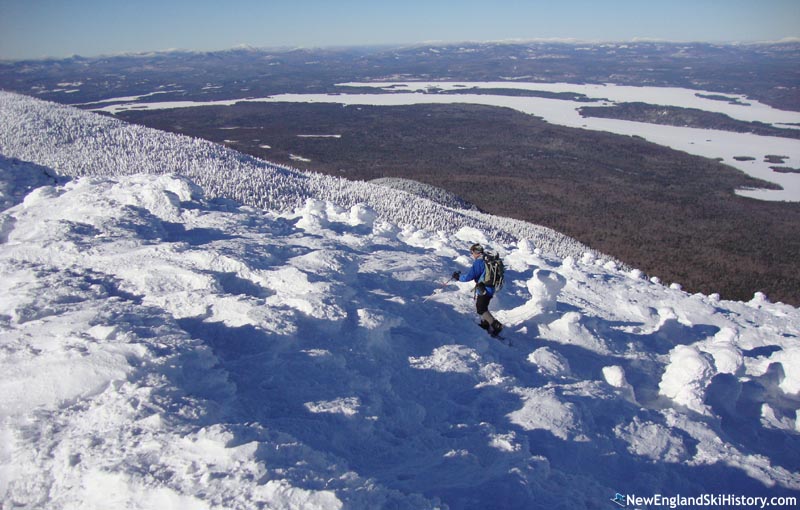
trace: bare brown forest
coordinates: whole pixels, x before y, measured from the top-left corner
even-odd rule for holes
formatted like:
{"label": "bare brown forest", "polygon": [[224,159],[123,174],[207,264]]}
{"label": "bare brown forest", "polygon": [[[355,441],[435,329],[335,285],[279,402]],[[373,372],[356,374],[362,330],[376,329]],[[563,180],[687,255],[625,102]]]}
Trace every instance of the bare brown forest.
{"label": "bare brown forest", "polygon": [[[797,269],[800,258],[800,204],[756,201],[734,195],[735,188],[770,186],[718,162],[681,153],[637,138],[556,126],[512,110],[470,105],[454,105],[391,107],[344,107],[335,105],[275,104],[241,104],[229,107],[206,107],[181,110],[131,111],[120,115],[126,120],[161,129],[205,138],[271,161],[351,179],[369,180],[385,176],[413,179],[452,191],[489,213],[521,219],[554,228],[667,282],[679,282],[688,292],[719,293],[726,299],[749,300],[757,290],[766,293],[771,300],[800,305],[800,275]],[[336,137],[312,137],[300,135],[340,135]]]}

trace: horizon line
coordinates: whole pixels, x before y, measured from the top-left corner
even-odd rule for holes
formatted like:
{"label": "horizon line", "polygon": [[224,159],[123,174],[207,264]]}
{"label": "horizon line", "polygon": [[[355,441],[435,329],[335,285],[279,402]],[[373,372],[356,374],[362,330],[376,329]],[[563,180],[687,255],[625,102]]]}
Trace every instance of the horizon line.
{"label": "horizon line", "polygon": [[402,43],[376,43],[313,45],[258,46],[247,43],[216,49],[205,50],[182,48],[168,48],[155,50],[127,51],[89,55],[73,54],[65,56],[47,56],[20,58],[0,58],[1,63],[16,63],[30,61],[52,61],[76,59],[91,59],[125,57],[143,57],[173,53],[217,53],[240,50],[288,52],[302,50],[348,49],[367,48],[410,48],[422,46],[450,46],[462,44],[474,45],[479,44],[529,44],[534,43],[603,45],[604,44],[645,44],[650,43],[673,44],[698,44],[732,46],[767,45],[789,44],[800,43],[800,35],[773,40],[728,41],[694,40],[676,40],[642,37],[635,37],[627,39],[591,39],[569,38],[516,38],[485,40],[430,40]]}

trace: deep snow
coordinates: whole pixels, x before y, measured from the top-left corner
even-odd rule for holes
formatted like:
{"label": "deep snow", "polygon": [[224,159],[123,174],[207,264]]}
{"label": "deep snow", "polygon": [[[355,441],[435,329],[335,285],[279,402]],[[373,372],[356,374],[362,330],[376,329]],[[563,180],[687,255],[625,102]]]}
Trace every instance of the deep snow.
{"label": "deep snow", "polygon": [[[199,508],[557,508],[612,508],[615,493],[695,497],[704,494],[775,497],[800,496],[800,311],[757,295],[747,304],[685,293],[677,285],[665,286],[593,253],[557,255],[546,240],[515,239],[504,220],[484,216],[467,225],[464,213],[431,204],[425,212],[455,223],[448,229],[425,229],[378,212],[403,192],[336,181],[344,206],[313,196],[317,189],[294,184],[317,178],[269,167],[284,179],[264,210],[204,192],[184,175],[131,174],[136,164],[157,165],[157,156],[136,150],[155,141],[181,149],[178,164],[208,158],[208,169],[235,156],[207,144],[123,126],[113,121],[13,96],[16,106],[0,109],[8,120],[21,112],[52,127],[37,147],[24,146],[23,122],[1,123],[0,149],[31,154],[38,164],[0,158],[0,255],[0,494],[1,508]],[[465,249],[476,240],[501,252],[508,267],[507,286],[491,304],[513,346],[492,339],[476,326],[470,284],[446,283],[449,273],[470,263]],[[95,174],[69,180],[56,176],[55,166]],[[113,165],[119,153],[120,175],[103,175],[99,161]],[[370,206],[348,202],[353,193],[374,201]],[[258,168],[247,158],[227,171]],[[68,138],[58,126],[73,126]]]}

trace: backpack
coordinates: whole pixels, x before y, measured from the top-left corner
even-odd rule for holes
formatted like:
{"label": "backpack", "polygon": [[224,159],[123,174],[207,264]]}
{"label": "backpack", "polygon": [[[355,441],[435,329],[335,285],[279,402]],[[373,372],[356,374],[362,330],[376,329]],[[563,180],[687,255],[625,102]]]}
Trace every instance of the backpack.
{"label": "backpack", "polygon": [[483,282],[486,286],[491,286],[495,288],[495,290],[500,290],[504,283],[504,265],[501,259],[497,253],[488,251],[484,253],[485,270]]}

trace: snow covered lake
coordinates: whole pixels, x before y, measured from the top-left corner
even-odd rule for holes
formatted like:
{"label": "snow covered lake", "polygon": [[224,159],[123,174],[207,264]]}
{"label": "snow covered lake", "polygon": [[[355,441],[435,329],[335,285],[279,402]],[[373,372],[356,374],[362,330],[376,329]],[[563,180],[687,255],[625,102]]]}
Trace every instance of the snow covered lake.
{"label": "snow covered lake", "polygon": [[[383,89],[392,93],[358,94],[284,94],[263,98],[200,102],[189,101],[152,103],[142,102],[124,102],[95,109],[111,113],[134,109],[162,109],[217,105],[230,105],[240,102],[283,102],[334,103],[351,106],[363,105],[394,106],[402,105],[467,103],[511,108],[527,114],[538,116],[551,123],[571,127],[596,130],[631,136],[640,136],[652,142],[696,155],[719,160],[750,175],[782,186],[784,190],[740,190],[738,194],[763,200],[800,201],[800,173],[780,173],[771,169],[775,164],[765,160],[770,155],[786,156],[783,165],[800,170],[800,140],[716,130],[688,128],[602,118],[582,117],[577,110],[588,105],[611,105],[626,102],[642,102],[650,104],[698,109],[727,115],[734,119],[750,122],[760,122],[782,128],[799,128],[800,113],[779,110],[742,96],[678,88],[642,87],[558,83],[554,84],[511,82],[373,82],[340,84],[345,90],[349,87],[369,87]],[[454,92],[470,88],[527,90],[543,92],[580,94],[599,103],[550,98],[466,93],[441,94],[425,93],[432,88]],[[720,96],[731,99],[727,101],[708,98]],[[742,157],[752,158],[745,161],[737,159]]]}

